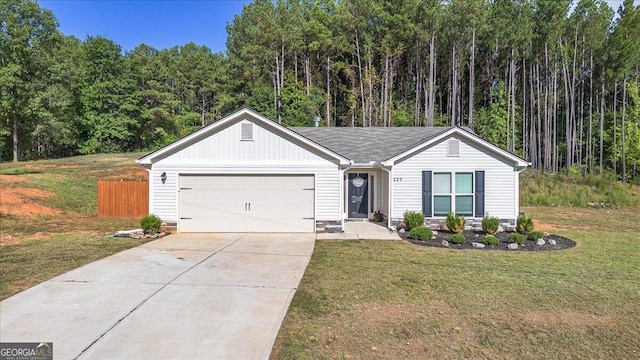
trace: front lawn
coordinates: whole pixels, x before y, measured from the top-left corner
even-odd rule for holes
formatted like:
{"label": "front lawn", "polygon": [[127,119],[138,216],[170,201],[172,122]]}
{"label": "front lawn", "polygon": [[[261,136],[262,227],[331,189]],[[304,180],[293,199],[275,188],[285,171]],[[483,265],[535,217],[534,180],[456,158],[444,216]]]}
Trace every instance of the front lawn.
{"label": "front lawn", "polygon": [[116,238],[104,237],[104,235],[75,233],[77,234],[62,234],[49,236],[45,239],[34,239],[7,245],[0,246],[0,301],[21,291],[45,281],[55,276],[89,263],[149,241],[145,239]]}
{"label": "front lawn", "polygon": [[13,163],[3,163],[0,169],[0,300],[74,268],[140,244],[145,241],[129,239],[104,237],[118,230],[140,228],[140,219],[110,219],[97,217],[97,180],[136,180],[145,181],[147,174],[133,161],[142,154],[126,154],[108,154],[79,156],[70,158]]}
{"label": "front lawn", "polygon": [[273,359],[364,358],[490,358],[494,359],[581,358],[637,358],[640,354],[640,265],[640,210],[634,209],[526,208],[527,215],[532,216],[540,229],[577,240],[577,247],[568,250],[541,252],[466,251],[418,246],[405,242],[375,241],[318,241],[311,261],[282,326],[272,353]]}

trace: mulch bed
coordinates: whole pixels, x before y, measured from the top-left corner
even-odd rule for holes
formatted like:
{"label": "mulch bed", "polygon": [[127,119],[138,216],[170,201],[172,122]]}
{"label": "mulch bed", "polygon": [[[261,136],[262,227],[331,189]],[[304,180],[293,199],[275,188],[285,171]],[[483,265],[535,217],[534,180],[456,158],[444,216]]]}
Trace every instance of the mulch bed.
{"label": "mulch bed", "polygon": [[[479,242],[485,233],[468,230],[462,233],[468,241],[464,244],[456,244],[450,243],[448,248],[453,249],[486,250],[521,251],[540,251],[561,250],[570,248],[576,245],[575,241],[558,235],[552,234],[544,237],[545,245],[537,245],[535,241],[531,241],[527,240],[525,244],[519,246],[517,250],[508,250],[508,232],[500,232],[494,235],[501,241],[498,245],[494,246],[487,245],[483,248],[474,248],[471,242]],[[399,233],[400,237],[407,241],[417,245],[424,246],[445,248],[442,244],[443,240],[449,240],[451,233],[444,231],[438,231],[433,239],[426,241],[415,240],[408,237],[408,232]],[[550,239],[556,240],[556,245],[550,245],[549,242]]]}

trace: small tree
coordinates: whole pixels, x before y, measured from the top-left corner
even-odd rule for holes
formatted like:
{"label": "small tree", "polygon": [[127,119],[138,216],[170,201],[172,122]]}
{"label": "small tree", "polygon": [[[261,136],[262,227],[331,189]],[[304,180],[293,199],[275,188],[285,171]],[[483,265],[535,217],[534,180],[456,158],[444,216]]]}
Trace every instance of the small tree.
{"label": "small tree", "polygon": [[446,218],[446,225],[449,230],[450,231],[454,233],[459,233],[463,232],[464,228],[465,221],[464,217],[456,215],[449,213]]}
{"label": "small tree", "polygon": [[423,226],[424,224],[424,214],[418,212],[406,211],[404,214],[404,222],[409,231],[410,230],[419,226]]}
{"label": "small tree", "polygon": [[516,224],[516,231],[519,233],[523,234],[527,234],[534,230],[534,226],[533,221],[530,217],[527,217],[523,215],[519,215],[517,219]]}
{"label": "small tree", "polygon": [[161,219],[157,216],[153,214],[144,217],[141,221],[141,228],[143,229],[144,233],[150,234],[154,234],[158,232],[159,232],[162,223]]}
{"label": "small tree", "polygon": [[499,219],[495,217],[484,217],[482,221],[482,228],[485,233],[490,235],[494,235],[498,230],[499,226]]}

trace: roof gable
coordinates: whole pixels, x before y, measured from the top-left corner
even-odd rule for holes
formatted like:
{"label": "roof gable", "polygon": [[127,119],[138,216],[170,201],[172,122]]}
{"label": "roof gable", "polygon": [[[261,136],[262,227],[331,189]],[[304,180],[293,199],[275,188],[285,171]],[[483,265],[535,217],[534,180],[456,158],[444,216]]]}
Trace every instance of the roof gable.
{"label": "roof gable", "polygon": [[486,150],[494,156],[502,158],[513,164],[514,167],[526,167],[530,165],[530,163],[523,159],[483,139],[471,132],[460,127],[453,127],[436,135],[424,142],[410,148],[389,158],[382,162],[382,166],[392,166],[396,163],[425,149],[453,135],[456,135],[465,140]]}
{"label": "roof gable", "polygon": [[229,115],[222,119],[212,123],[168,145],[142,157],[135,161],[139,164],[144,165],[150,165],[168,157],[196,144],[216,134],[225,130],[242,121],[249,121],[288,140],[293,143],[303,146],[307,149],[321,156],[335,160],[342,164],[348,164],[350,160],[321,145],[313,142],[306,138],[266,118],[252,110],[245,108]]}

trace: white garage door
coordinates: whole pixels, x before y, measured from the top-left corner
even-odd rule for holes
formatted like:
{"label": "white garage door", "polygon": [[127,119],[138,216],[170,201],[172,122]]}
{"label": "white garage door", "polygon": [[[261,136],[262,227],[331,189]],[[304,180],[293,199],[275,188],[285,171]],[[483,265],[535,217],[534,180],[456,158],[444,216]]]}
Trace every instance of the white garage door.
{"label": "white garage door", "polygon": [[182,232],[315,232],[314,210],[314,175],[181,175],[179,183],[179,217],[178,230]]}

